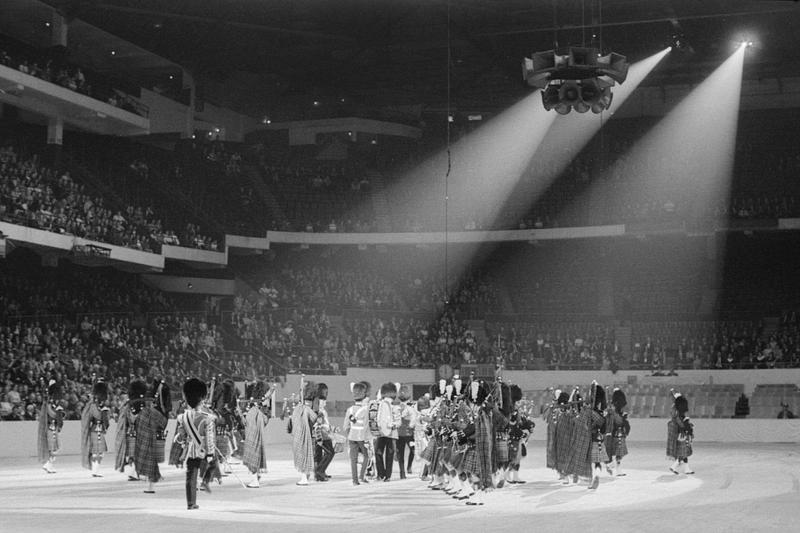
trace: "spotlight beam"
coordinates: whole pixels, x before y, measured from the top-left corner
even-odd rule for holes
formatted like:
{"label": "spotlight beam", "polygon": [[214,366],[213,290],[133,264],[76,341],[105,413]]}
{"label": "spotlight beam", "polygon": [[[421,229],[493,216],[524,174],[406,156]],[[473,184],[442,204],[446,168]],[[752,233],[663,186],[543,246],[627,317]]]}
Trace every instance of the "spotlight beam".
{"label": "spotlight beam", "polygon": [[745,46],[740,46],[730,57],[688,95],[643,137],[636,142],[607,172],[608,180],[598,180],[598,184],[582,200],[583,206],[588,201],[593,208],[615,211],[624,205],[632,206],[656,203],[659,209],[669,202],[688,215],[701,215],[718,202],[727,202],[734,161],[735,145],[741,90],[741,84]]}
{"label": "spotlight beam", "polygon": [[[526,183],[522,184],[518,193],[514,195],[516,206],[510,205],[509,210],[514,211],[518,210],[526,211],[530,206],[565,169],[591,139],[601,128],[608,115],[580,114],[576,113],[557,117],[532,160],[528,175],[533,177]],[[613,100],[609,109],[610,115],[623,104],[647,76],[669,52],[669,47],[655,54],[631,65],[625,83],[612,88]]]}

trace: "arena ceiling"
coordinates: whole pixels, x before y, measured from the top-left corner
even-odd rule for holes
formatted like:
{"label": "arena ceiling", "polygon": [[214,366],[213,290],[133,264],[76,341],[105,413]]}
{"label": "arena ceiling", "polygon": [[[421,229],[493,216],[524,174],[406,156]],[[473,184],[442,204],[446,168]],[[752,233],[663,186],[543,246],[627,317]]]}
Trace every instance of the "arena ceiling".
{"label": "arena ceiling", "polygon": [[145,50],[184,66],[199,79],[222,83],[230,79],[257,79],[257,98],[305,99],[321,97],[349,98],[376,105],[419,104],[430,107],[443,106],[449,95],[454,106],[503,106],[528,92],[521,81],[521,58],[533,52],[551,49],[555,39],[561,47],[602,42],[602,48],[625,54],[632,61],[644,58],[671,44],[674,35],[680,35],[686,46],[684,52],[672,54],[646,82],[650,84],[695,83],[705,76],[731,52],[737,40],[751,39],[755,44],[748,60],[744,77],[782,77],[800,75],[800,47],[796,32],[800,25],[800,4],[787,0],[261,0],[46,0],[54,8],[122,38]]}

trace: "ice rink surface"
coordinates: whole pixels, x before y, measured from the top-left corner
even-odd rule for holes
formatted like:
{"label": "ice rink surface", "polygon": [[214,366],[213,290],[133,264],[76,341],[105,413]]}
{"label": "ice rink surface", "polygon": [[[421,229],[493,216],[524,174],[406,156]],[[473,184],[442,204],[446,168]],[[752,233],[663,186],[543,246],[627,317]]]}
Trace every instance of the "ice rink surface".
{"label": "ice rink surface", "polygon": [[[184,471],[162,464],[163,481],[156,485],[156,494],[143,494],[146,482],[130,482],[113,468],[113,455],[103,461],[104,478],[92,478],[88,470],[81,469],[78,456],[59,457],[56,474],[46,474],[34,459],[0,459],[0,532],[50,531],[63,532],[174,532],[223,531],[241,533],[252,531],[292,532],[299,531],[345,532],[500,531],[570,531],[659,532],[800,531],[800,463],[797,444],[697,444],[691,462],[695,475],[672,475],[662,445],[630,442],[630,454],[623,463],[626,477],[603,476],[598,490],[588,491],[586,482],[564,487],[557,482],[555,473],[545,468],[544,443],[532,443],[522,465],[521,476],[528,483],[507,486],[486,495],[484,507],[468,507],[439,491],[430,491],[418,477],[420,463],[415,464],[414,474],[405,480],[396,479],[353,487],[346,453],[337,455],[328,471],[333,477],[329,482],[298,486],[288,446],[272,446],[269,473],[262,477],[260,489],[243,488],[233,474],[212,487],[212,493],[198,493],[199,510],[187,511],[184,490]],[[233,470],[246,484],[251,475],[239,464]]]}

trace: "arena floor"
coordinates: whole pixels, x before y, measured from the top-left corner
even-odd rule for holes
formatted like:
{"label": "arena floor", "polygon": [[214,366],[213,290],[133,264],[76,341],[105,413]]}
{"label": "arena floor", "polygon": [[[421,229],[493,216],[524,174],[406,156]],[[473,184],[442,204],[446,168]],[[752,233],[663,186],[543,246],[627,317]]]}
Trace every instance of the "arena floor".
{"label": "arena floor", "polygon": [[[37,531],[80,532],[168,531],[172,532],[223,531],[310,531],[317,527],[326,533],[340,531],[375,531],[382,528],[406,532],[437,531],[554,531],[558,530],[634,532],[677,531],[800,531],[800,464],[797,444],[728,445],[724,444],[698,444],[692,461],[695,476],[670,474],[662,446],[633,442],[625,462],[627,477],[603,477],[598,491],[588,491],[585,484],[563,487],[556,482],[554,473],[544,468],[544,444],[535,442],[523,462],[522,475],[527,484],[509,486],[488,494],[483,507],[468,507],[437,491],[431,491],[416,477],[353,487],[346,455],[338,456],[329,469],[333,480],[298,488],[288,448],[274,446],[270,468],[259,489],[244,489],[234,476],[229,476],[209,494],[198,493],[199,511],[186,511],[183,471],[168,467],[163,469],[165,480],[158,484],[156,495],[144,494],[145,482],[128,482],[122,474],[111,471],[111,458],[107,459],[104,479],[91,478],[76,456],[59,458],[57,474],[46,474],[34,460],[0,459],[0,531],[14,532]],[[234,471],[246,482],[249,478],[241,464]]]}

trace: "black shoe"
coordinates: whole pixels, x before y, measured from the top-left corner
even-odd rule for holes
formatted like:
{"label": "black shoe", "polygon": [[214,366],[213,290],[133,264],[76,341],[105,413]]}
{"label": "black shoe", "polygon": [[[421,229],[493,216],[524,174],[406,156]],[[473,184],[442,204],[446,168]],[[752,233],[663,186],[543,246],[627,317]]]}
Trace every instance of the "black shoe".
{"label": "black shoe", "polygon": [[195,510],[199,509],[199,506],[196,504],[192,504],[194,505],[189,505],[187,506],[187,510]]}
{"label": "black shoe", "polygon": [[406,474],[403,472],[401,472],[400,475],[400,479],[406,479]]}
{"label": "black shoe", "polygon": [[201,490],[210,493],[212,492],[208,483],[208,482],[203,481],[205,482],[202,482],[199,488]]}

